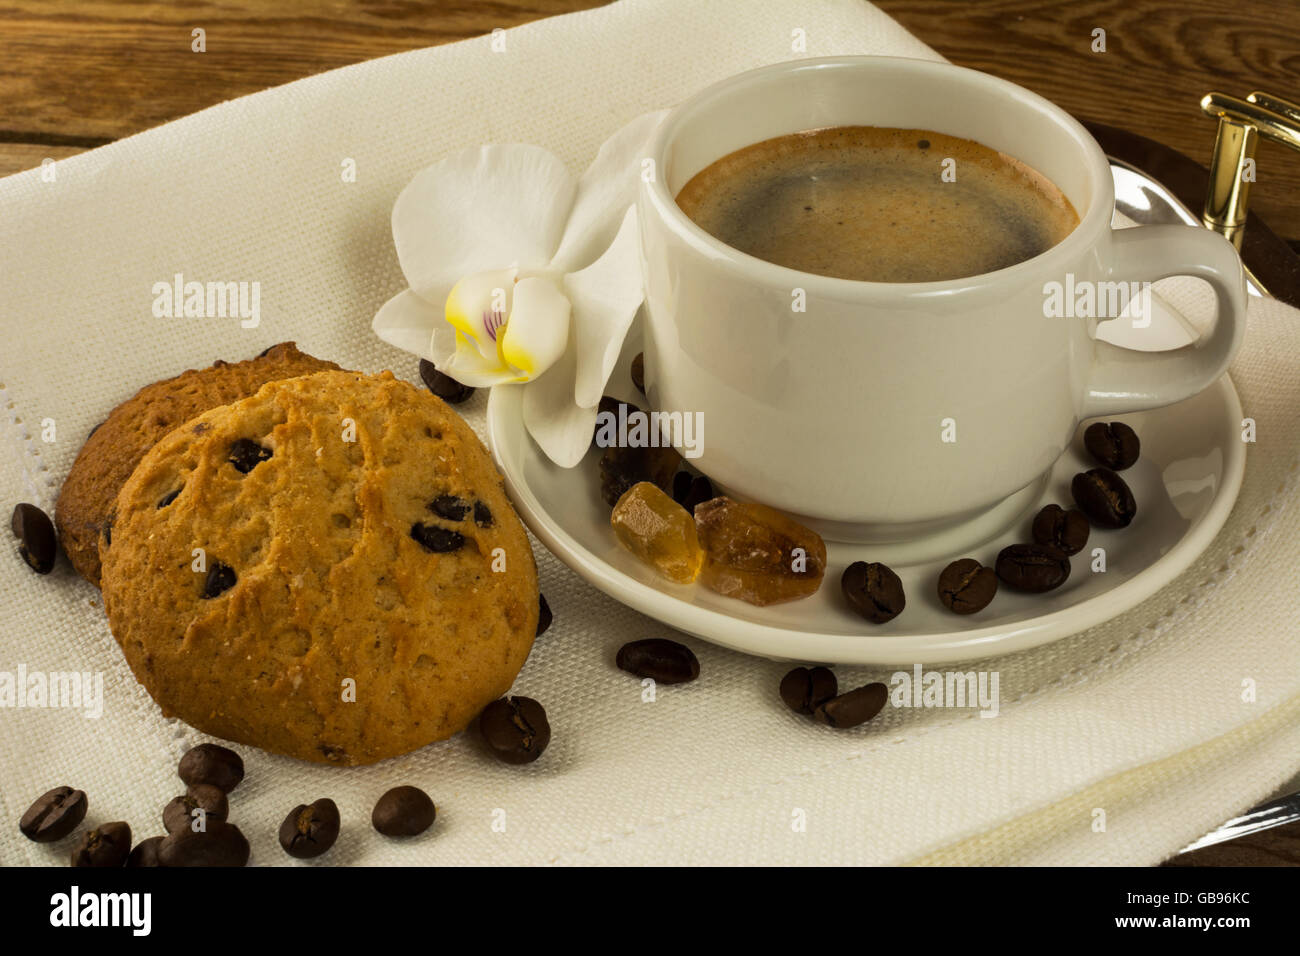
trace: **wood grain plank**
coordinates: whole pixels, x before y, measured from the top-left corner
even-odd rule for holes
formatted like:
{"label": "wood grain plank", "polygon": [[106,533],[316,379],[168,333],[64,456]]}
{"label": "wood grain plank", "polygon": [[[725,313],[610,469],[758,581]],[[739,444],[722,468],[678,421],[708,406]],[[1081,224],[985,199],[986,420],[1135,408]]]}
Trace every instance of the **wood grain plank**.
{"label": "wood grain plank", "polygon": [[[49,3],[44,0],[3,0],[0,4],[0,142],[23,141],[40,134],[72,135],[105,140],[117,139],[234,97],[363,60],[481,35],[543,17],[601,5],[597,0],[436,0],[371,0],[350,4],[335,0],[296,0],[291,4],[252,0],[207,0],[183,4],[130,0]],[[206,53],[192,52],[192,29],[205,30]]]}
{"label": "wood grain plank", "polygon": [[40,166],[47,158],[57,161],[84,151],[84,147],[70,146],[54,146],[35,143],[0,143],[0,177]]}
{"label": "wood grain plank", "polygon": [[[148,0],[97,0],[87,3],[0,0],[0,157],[7,142],[39,142],[41,136],[70,136],[90,145],[119,138],[224,100],[360,60],[484,34],[544,16],[600,5],[594,0],[364,0],[301,0],[290,6],[259,0],[206,0],[182,6]],[[1247,6],[1230,0],[999,0],[880,0],[878,5],[954,62],[995,73],[1036,90],[1079,116],[1139,131],[1207,164],[1215,125],[1199,113],[1198,98],[1213,87],[1241,93],[1260,87],[1300,98],[1300,9],[1294,0],[1260,0]],[[1258,152],[1260,180],[1253,194],[1254,207],[1282,236],[1300,237],[1300,158],[1273,144],[1263,144]],[[207,30],[207,53],[192,53],[190,31],[197,26]],[[1093,28],[1107,30],[1107,53],[1091,52]],[[16,158],[0,159],[12,170]]]}

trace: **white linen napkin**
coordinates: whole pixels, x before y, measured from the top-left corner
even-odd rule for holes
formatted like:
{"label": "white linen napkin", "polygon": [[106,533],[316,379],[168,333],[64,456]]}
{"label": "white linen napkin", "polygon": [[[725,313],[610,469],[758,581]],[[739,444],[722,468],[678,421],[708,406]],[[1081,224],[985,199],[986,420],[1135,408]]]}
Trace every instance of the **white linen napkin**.
{"label": "white linen napkin", "polygon": [[[344,814],[341,841],[321,863],[880,863],[913,862],[1154,863],[1270,791],[1300,764],[1300,491],[1300,314],[1271,301],[1252,302],[1247,343],[1231,374],[1258,429],[1237,508],[1216,541],[1186,574],[1129,614],[1048,647],[998,660],[1003,704],[997,719],[973,719],[974,711],[891,711],[858,730],[834,733],[788,713],[775,694],[784,667],[687,639],[702,661],[702,679],[642,703],[639,683],[613,667],[622,642],[671,632],[596,592],[535,544],[555,624],[538,642],[514,689],[545,703],[555,735],[542,761],[509,768],[482,754],[471,734],[374,767],[335,770],[242,748],[249,776],[232,797],[231,817],[251,840],[254,864],[288,864],[274,833],[291,806],[330,795]],[[55,165],[53,182],[36,170],[0,181],[0,428],[3,507],[26,499],[52,511],[58,488],[88,430],[141,385],[220,358],[236,361],[284,339],[347,366],[417,378],[412,360],[375,340],[369,323],[378,305],[404,286],[388,232],[392,200],[417,169],[455,150],[485,142],[535,142],[582,170],[604,138],[636,114],[671,105],[708,83],[748,68],[795,57],[855,53],[938,57],[873,6],[836,0],[808,0],[796,8],[779,0],[626,0],[615,5],[510,29],[499,52],[488,37],[366,62],[227,103]],[[139,839],[161,832],[161,807],[181,789],[175,760],[200,735],[162,716],[131,675],[109,632],[98,593],[63,563],[46,579],[9,557],[0,561],[0,670],[102,672],[105,710],[97,720],[66,709],[0,709],[0,863],[66,863],[67,844],[37,845],[20,838],[15,821],[37,794],[65,782],[90,794],[89,823],[126,819]],[[244,330],[237,319],[155,318],[152,286],[180,274],[198,281],[259,281],[260,325]],[[382,791],[404,782],[424,787],[440,807],[434,831],[415,842],[390,842],[369,828],[369,809]],[[481,430],[485,395],[461,408]],[[886,675],[842,670],[843,687]],[[1258,699],[1242,702],[1245,679],[1256,682]],[[1106,831],[1092,829],[1096,807],[1106,809]]]}

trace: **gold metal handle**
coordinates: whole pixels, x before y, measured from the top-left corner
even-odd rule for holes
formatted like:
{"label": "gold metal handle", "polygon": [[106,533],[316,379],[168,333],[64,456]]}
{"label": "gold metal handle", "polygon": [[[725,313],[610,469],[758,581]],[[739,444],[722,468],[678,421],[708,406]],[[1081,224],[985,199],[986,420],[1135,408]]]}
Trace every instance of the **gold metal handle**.
{"label": "gold metal handle", "polygon": [[1220,92],[1211,92],[1201,99],[1201,108],[1205,113],[1219,120],[1204,211],[1202,217],[1206,226],[1224,235],[1239,249],[1248,212],[1249,189],[1253,180],[1244,176],[1247,166],[1253,162],[1257,141],[1259,136],[1300,151],[1300,105],[1267,93],[1256,91],[1243,100]]}

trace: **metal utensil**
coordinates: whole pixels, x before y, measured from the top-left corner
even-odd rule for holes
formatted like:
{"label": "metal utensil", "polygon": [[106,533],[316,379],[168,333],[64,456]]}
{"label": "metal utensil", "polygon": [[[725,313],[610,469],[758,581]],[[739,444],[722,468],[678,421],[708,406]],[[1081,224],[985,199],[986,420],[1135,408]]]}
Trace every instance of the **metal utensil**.
{"label": "metal utensil", "polygon": [[1178,852],[1186,853],[1294,822],[1300,821],[1300,791],[1265,803],[1237,817],[1232,818],[1217,829],[1194,842]]}

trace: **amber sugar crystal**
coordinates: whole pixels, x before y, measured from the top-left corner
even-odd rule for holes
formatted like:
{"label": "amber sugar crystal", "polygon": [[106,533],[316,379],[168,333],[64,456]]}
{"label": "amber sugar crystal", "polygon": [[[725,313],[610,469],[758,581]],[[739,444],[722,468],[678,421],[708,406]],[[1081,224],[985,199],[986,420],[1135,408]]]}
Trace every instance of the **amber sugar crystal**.
{"label": "amber sugar crystal", "polygon": [[694,516],[699,539],[705,555],[700,582],[718,593],[761,606],[791,601],[810,596],[818,590],[825,572],[827,555],[824,543],[819,535],[772,508],[759,504],[738,502],[723,496],[697,505]]}
{"label": "amber sugar crystal", "polygon": [[634,485],[619,497],[611,515],[611,525],[620,544],[667,579],[684,584],[695,580],[701,569],[703,554],[699,543],[695,521],[687,511],[656,485],[646,480]]}

